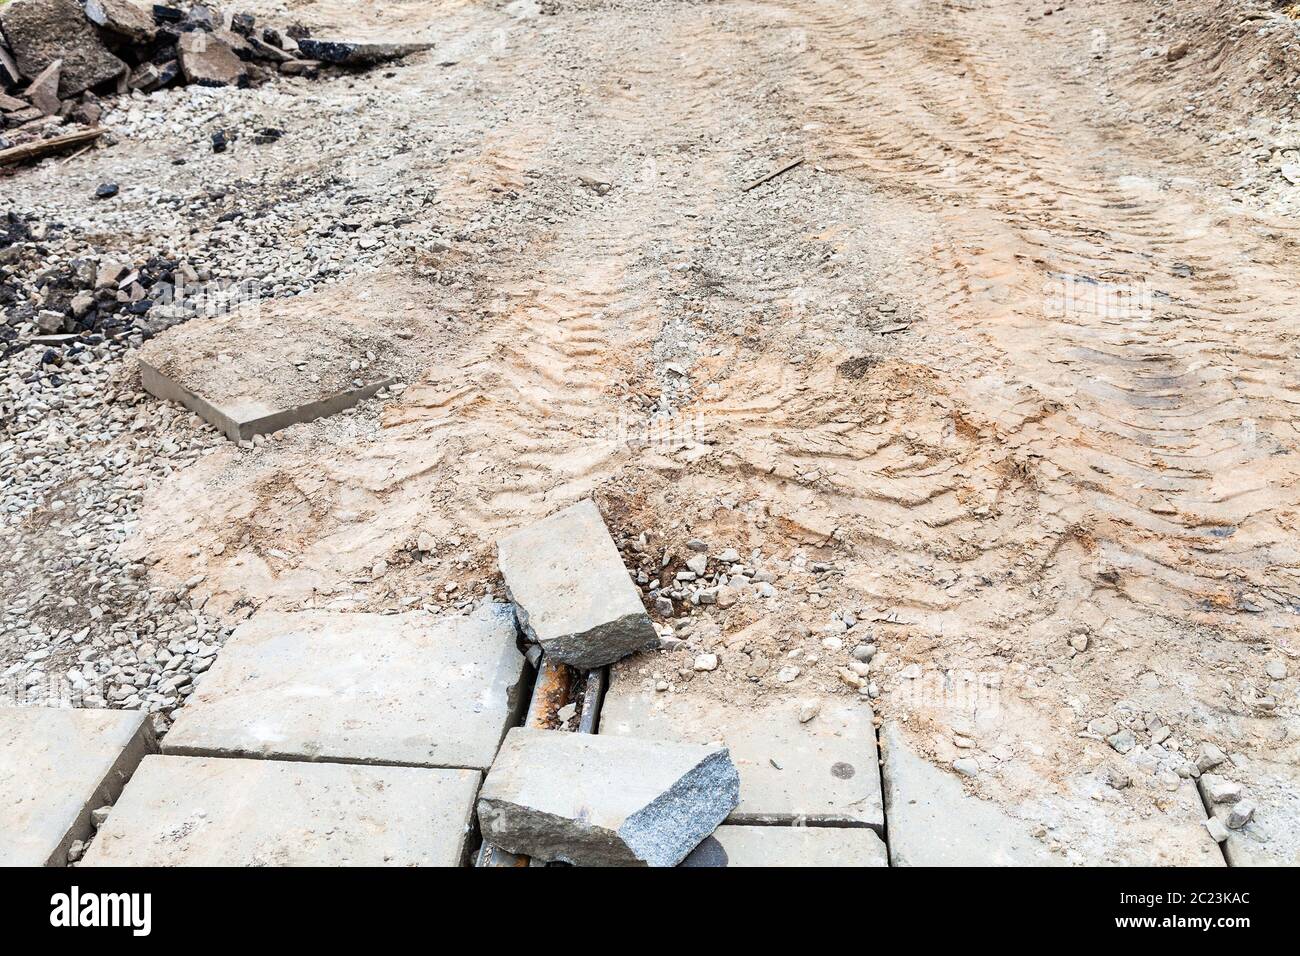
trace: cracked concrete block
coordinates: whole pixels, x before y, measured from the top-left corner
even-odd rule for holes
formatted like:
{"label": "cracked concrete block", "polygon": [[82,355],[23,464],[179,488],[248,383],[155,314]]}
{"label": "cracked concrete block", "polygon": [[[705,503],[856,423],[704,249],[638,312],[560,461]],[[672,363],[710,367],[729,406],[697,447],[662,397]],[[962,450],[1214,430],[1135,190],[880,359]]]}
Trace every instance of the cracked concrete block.
{"label": "cracked concrete block", "polygon": [[632,668],[616,668],[602,708],[600,734],[701,743],[720,741],[730,749],[742,780],[740,803],[728,823],[809,822],[869,826],[883,832],[884,816],[873,714],[868,705],[855,699],[827,699],[815,720],[801,723],[796,700],[741,705],[693,696],[688,692],[669,696],[641,686]]}
{"label": "cracked concrete block", "polygon": [[684,867],[884,867],[889,866],[886,846],[874,830],[866,828],[784,826],[753,826],[723,825],[701,843],[680,865]]}
{"label": "cracked concrete block", "polygon": [[536,641],[551,660],[583,669],[603,666],[657,642],[656,632],[595,504],[588,498],[498,541],[499,566],[522,629],[530,639]]}
{"label": "cracked concrete block", "polygon": [[485,782],[477,808],[484,841],[509,851],[542,860],[596,866],[676,866],[727,817],[738,801],[740,781],[726,748],[519,728],[511,730]]}
{"label": "cracked concrete block", "polygon": [[89,849],[82,866],[458,866],[465,861],[474,800],[481,778],[479,771],[190,757],[150,756],[144,760]]}
{"label": "cracked concrete block", "polygon": [[0,707],[0,866],[64,866],[69,845],[90,835],[92,810],[113,802],[142,758],[156,746],[142,711]]}
{"label": "cracked concrete block", "polygon": [[181,712],[162,747],[166,754],[264,757],[338,762],[487,769],[507,728],[517,720],[524,703],[520,685],[524,664],[510,607],[487,603],[468,616],[435,616],[423,612],[389,615],[318,611],[258,614],[236,630]]}
{"label": "cracked concrete block", "polygon": [[[153,395],[189,408],[235,442],[344,412],[396,382],[399,374],[415,362],[420,343],[409,326],[393,321],[394,284],[386,278],[342,283],[289,298],[263,298],[260,287],[252,280],[227,284],[192,279],[178,283],[174,294],[162,297],[139,323],[156,334],[138,353],[143,386]],[[203,321],[182,321],[191,314]]]}
{"label": "cracked concrete block", "polygon": [[285,405],[264,399],[251,392],[233,395],[205,396],[186,387],[182,380],[143,359],[139,359],[142,383],[146,391],[161,399],[174,402],[190,409],[232,441],[247,441],[258,435],[272,433],[295,424],[301,424],[339,413],[353,407],[396,381],[394,376],[385,376],[358,387],[344,389],[309,401]]}

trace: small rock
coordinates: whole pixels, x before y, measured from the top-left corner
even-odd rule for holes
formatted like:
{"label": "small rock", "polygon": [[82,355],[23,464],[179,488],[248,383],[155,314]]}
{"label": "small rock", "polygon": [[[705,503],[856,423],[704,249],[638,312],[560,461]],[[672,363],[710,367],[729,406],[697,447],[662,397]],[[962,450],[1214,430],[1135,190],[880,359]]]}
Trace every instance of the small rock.
{"label": "small rock", "polygon": [[1244,799],[1233,804],[1229,812],[1227,820],[1227,827],[1231,829],[1240,829],[1250,822],[1257,808],[1252,800]]}
{"label": "small rock", "polygon": [[852,655],[857,660],[866,663],[872,661],[876,653],[877,649],[874,644],[859,644],[853,650]]}
{"label": "small rock", "polygon": [[1279,659],[1275,659],[1268,662],[1265,667],[1266,674],[1273,680],[1284,680],[1287,675],[1287,668],[1285,662]]}
{"label": "small rock", "polygon": [[1215,774],[1203,773],[1201,780],[1202,786],[1210,801],[1215,804],[1228,804],[1235,803],[1241,800],[1243,796],[1243,789],[1241,785],[1227,780]]}
{"label": "small rock", "polygon": [[717,654],[708,653],[696,656],[693,666],[695,671],[714,671],[718,666],[719,660]]}
{"label": "small rock", "polygon": [[799,709],[798,718],[801,723],[808,723],[819,715],[821,708],[821,704],[820,700],[810,700],[802,702]]}
{"label": "small rock", "polygon": [[1108,785],[1114,789],[1119,790],[1128,788],[1132,783],[1132,776],[1126,771],[1117,767],[1106,767],[1103,773],[1103,778]]}
{"label": "small rock", "polygon": [[1089,732],[1103,738],[1108,738],[1118,733],[1119,729],[1118,722],[1112,718],[1107,716],[1095,718],[1086,726]]}
{"label": "small rock", "polygon": [[1132,731],[1126,728],[1107,738],[1107,741],[1114,750],[1121,754],[1126,754],[1132,751],[1137,743],[1136,738]]}
{"label": "small rock", "polygon": [[70,844],[67,854],[67,859],[69,863],[79,862],[84,855],[88,845],[84,841],[78,840]]}
{"label": "small rock", "polygon": [[1227,758],[1223,751],[1213,743],[1207,742],[1202,744],[1201,748],[1196,760],[1196,765],[1202,773],[1209,771],[1224,763]]}
{"label": "small rock", "polygon": [[1175,62],[1186,56],[1190,49],[1189,43],[1185,41],[1178,41],[1170,46],[1166,54],[1166,60],[1169,62]]}
{"label": "small rock", "polygon": [[102,806],[92,811],[91,818],[92,825],[97,829],[101,828],[107,819],[112,808],[111,806]]}
{"label": "small rock", "polygon": [[969,757],[957,758],[952,763],[953,769],[965,776],[973,778],[977,776],[980,770],[978,762],[973,758]]}
{"label": "small rock", "polygon": [[777,676],[777,680],[782,683],[790,683],[799,677],[802,672],[798,666],[788,665],[779,670]]}
{"label": "small rock", "polygon": [[1203,822],[1211,837],[1218,843],[1223,843],[1228,839],[1229,833],[1227,829],[1221,821],[1216,817],[1211,816]]}
{"label": "small rock", "polygon": [[108,182],[98,186],[95,192],[95,197],[101,200],[111,198],[117,195],[119,191],[118,183]]}

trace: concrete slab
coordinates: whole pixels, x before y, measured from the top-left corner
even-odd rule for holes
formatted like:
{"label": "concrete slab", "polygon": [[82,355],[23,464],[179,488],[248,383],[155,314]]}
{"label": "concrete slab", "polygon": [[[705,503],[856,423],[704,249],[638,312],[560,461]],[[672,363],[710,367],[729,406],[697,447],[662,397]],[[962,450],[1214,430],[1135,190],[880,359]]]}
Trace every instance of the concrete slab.
{"label": "concrete slab", "polygon": [[654,627],[599,512],[592,500],[584,500],[498,541],[499,564],[508,593],[514,603],[521,628],[531,640],[538,642],[550,660],[583,669],[602,666],[658,642]]}
{"label": "concrete slab", "polygon": [[206,396],[187,388],[182,379],[172,377],[143,359],[139,359],[142,383],[146,391],[161,399],[184,405],[234,442],[250,440],[256,435],[272,433],[295,424],[305,423],[347,410],[396,381],[395,376],[383,376],[363,384],[285,407],[276,407],[273,401],[251,394]]}
{"label": "concrete slab", "polygon": [[867,828],[780,826],[747,826],[725,825],[720,827],[681,863],[681,867],[885,867],[889,865],[886,846],[874,830]]}
{"label": "concrete slab", "polygon": [[1235,867],[1260,866],[1300,866],[1300,765],[1251,759],[1242,768],[1227,763],[1215,769],[1215,774],[1243,785],[1243,800],[1254,805],[1254,814],[1242,828],[1228,828],[1229,816],[1234,804],[1215,804],[1206,799],[1211,811],[1228,829],[1228,838],[1222,845],[1228,865]]}
{"label": "concrete slab", "polygon": [[65,865],[69,845],[90,835],[90,813],[95,809],[114,800],[144,755],[155,747],[143,712],[0,707],[0,866]]}
{"label": "concrete slab", "polygon": [[872,712],[866,704],[855,700],[826,699],[818,716],[805,725],[798,720],[798,704],[794,700],[743,706],[692,696],[688,691],[671,696],[642,688],[629,671],[614,673],[602,708],[600,734],[703,743],[722,741],[731,751],[741,777],[741,801],[728,823],[781,822],[812,822],[867,826],[883,831],[884,815]]}
{"label": "concrete slab", "polygon": [[524,728],[512,728],[486,780],[477,806],[484,842],[534,859],[592,866],[676,866],[716,828],[736,805],[740,780],[725,748]]}
{"label": "concrete slab", "polygon": [[885,807],[889,822],[889,855],[894,866],[1060,866],[1065,862],[1031,834],[1031,823],[1010,816],[995,805],[967,794],[956,776],[943,771],[912,750],[897,724],[886,723],[882,729],[883,771]]}
{"label": "concrete slab", "polygon": [[478,771],[187,757],[150,756],[144,760],[86,854],[84,866],[456,866],[466,861],[474,798],[482,776]]}
{"label": "concrete slab", "polygon": [[[157,302],[144,321],[164,328],[138,354],[143,386],[152,394],[191,409],[232,440],[239,441],[344,411],[390,384],[411,369],[419,343],[410,322],[401,322],[392,306],[393,290],[382,284],[364,290],[347,284],[287,299],[260,299],[256,289],[237,286],[222,290],[201,286],[182,289],[171,303]],[[200,320],[174,324],[194,312]]]}
{"label": "concrete slab", "polygon": [[485,604],[469,616],[434,616],[421,612],[385,615],[322,611],[259,614],[236,630],[165,738],[162,752],[175,755],[247,756],[336,762],[487,769],[508,726],[515,724],[525,702],[520,687],[524,666],[511,609],[505,604]]}

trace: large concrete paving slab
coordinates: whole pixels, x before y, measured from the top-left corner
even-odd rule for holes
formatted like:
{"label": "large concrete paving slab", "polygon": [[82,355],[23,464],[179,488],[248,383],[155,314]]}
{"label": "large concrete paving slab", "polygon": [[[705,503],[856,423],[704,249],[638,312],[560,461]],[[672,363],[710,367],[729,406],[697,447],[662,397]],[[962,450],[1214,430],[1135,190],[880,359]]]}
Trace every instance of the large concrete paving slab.
{"label": "large concrete paving slab", "polygon": [[611,675],[611,685],[603,704],[599,733],[698,743],[720,741],[729,747],[741,777],[741,801],[728,823],[786,823],[809,822],[872,827],[883,832],[884,814],[873,715],[868,705],[856,699],[825,699],[818,716],[806,724],[798,720],[799,703],[792,700],[741,706],[693,695],[688,691],[670,695],[643,688],[629,669]]}
{"label": "large concrete paving slab", "polygon": [[889,865],[886,846],[873,829],[858,827],[744,826],[725,825],[720,827],[679,865],[686,867],[885,867]]}
{"label": "large concrete paving slab", "polygon": [[143,385],[152,395],[186,406],[232,440],[241,441],[347,410],[390,384],[413,367],[413,333],[409,322],[400,321],[387,285],[380,283],[363,291],[348,283],[286,299],[262,299],[256,290],[235,286],[222,290],[200,285],[183,289],[172,303],[157,303],[149,313],[148,322],[170,323],[196,309],[201,319],[171,326],[147,343],[138,356]]}
{"label": "large concrete paving slab", "polygon": [[740,781],[726,748],[525,728],[512,728],[486,780],[477,808],[485,843],[535,859],[593,866],[675,866],[721,823],[737,804]]}
{"label": "large concrete paving slab", "polygon": [[88,866],[454,866],[465,863],[475,795],[482,777],[478,771],[192,757],[151,756],[145,759],[100,830],[82,864]]}
{"label": "large concrete paving slab", "polygon": [[1242,799],[1253,805],[1254,811],[1249,822],[1239,828],[1227,827],[1234,804],[1206,802],[1228,832],[1228,839],[1222,844],[1228,865],[1235,867],[1260,866],[1300,867],[1300,765],[1251,759],[1240,767],[1227,763],[1214,769],[1213,774],[1242,785]]}
{"label": "large concrete paving slab", "polygon": [[520,685],[524,668],[511,608],[503,604],[485,604],[469,616],[434,616],[421,612],[393,615],[316,611],[259,614],[238,628],[201,681],[163,743],[163,753],[179,755],[243,756],[337,762],[487,769],[508,727],[516,722],[524,703]]}
{"label": "large concrete paving slab", "polygon": [[91,811],[114,800],[140,761],[155,746],[143,712],[129,711],[0,707],[0,866],[64,865],[70,844],[89,835]]}
{"label": "large concrete paving slab", "polygon": [[992,803],[966,793],[956,775],[945,772],[912,750],[898,725],[888,721],[882,729],[883,775],[890,855],[893,866],[1062,866],[1064,859],[1050,852],[1047,846],[1032,835],[1032,824],[1011,816]]}
{"label": "large concrete paving slab", "polygon": [[657,642],[657,634],[596,505],[589,498],[499,540],[498,563],[523,632],[537,642],[550,660],[583,669],[606,665]]}
{"label": "large concrete paving slab", "polygon": [[[1044,777],[1016,758],[995,763],[997,770],[980,769],[979,789],[1004,796],[994,800],[966,791],[960,774],[935,765],[914,749],[899,724],[889,721],[882,729],[883,776],[891,863],[895,866],[1224,866],[1223,856],[1204,826],[1205,816],[1193,780],[1155,776],[1148,765],[1122,759],[1107,747],[1102,763]],[[1119,789],[1106,782],[1114,770],[1126,779]]]}

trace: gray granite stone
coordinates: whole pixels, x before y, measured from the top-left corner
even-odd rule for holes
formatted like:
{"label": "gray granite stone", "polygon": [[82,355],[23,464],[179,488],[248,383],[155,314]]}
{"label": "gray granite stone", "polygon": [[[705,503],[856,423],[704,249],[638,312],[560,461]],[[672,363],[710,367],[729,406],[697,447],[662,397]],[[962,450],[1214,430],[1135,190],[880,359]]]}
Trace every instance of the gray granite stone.
{"label": "gray granite stone", "polygon": [[538,643],[550,660],[584,669],[602,666],[657,642],[654,628],[597,508],[591,500],[585,500],[498,541],[499,566],[523,632]]}
{"label": "gray granite stone", "polygon": [[477,808],[484,841],[511,852],[546,861],[562,861],[580,865],[630,865],[675,866],[723,821],[736,804],[740,780],[725,748],[520,728],[511,730],[484,785]]}

